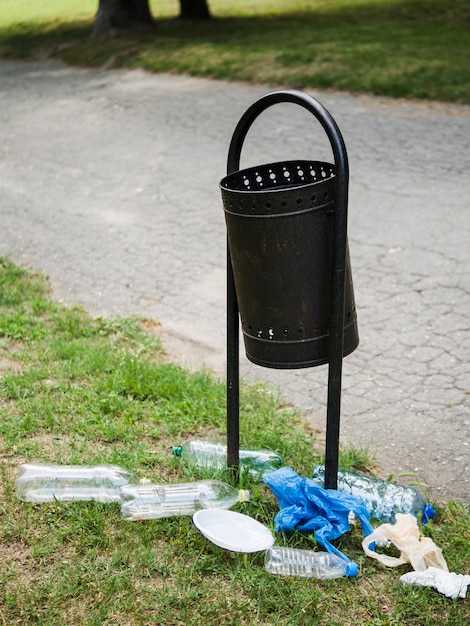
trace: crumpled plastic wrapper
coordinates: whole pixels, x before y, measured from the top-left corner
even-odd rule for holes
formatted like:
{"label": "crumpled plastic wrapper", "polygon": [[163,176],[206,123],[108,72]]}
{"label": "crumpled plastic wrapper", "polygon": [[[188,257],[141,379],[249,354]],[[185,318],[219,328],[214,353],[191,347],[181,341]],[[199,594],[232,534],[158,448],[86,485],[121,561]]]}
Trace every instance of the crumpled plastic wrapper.
{"label": "crumpled plastic wrapper", "polygon": [[352,563],[349,558],[331,543],[350,530],[350,517],[351,511],[359,520],[365,535],[373,531],[367,509],[362,501],[345,492],[329,489],[323,489],[312,480],[298,475],[291,467],[282,467],[264,476],[263,480],[270,488],[278,500],[280,511],[275,515],[274,523],[276,532],[289,532],[295,530],[302,532],[313,532],[316,542],[329,552],[337,555],[347,562]]}
{"label": "crumpled plastic wrapper", "polygon": [[418,572],[410,572],[405,574],[400,577],[400,581],[406,584],[435,588],[437,591],[446,596],[453,599],[466,597],[467,587],[470,583],[470,576],[444,571],[435,567],[429,567],[427,570]]}
{"label": "crumpled plastic wrapper", "polygon": [[[396,514],[396,524],[385,523],[377,528],[363,540],[362,545],[366,554],[371,557],[390,567],[396,567],[403,564],[410,563],[415,571],[404,574],[400,577],[400,581],[406,584],[433,588],[444,595],[453,599],[466,597],[467,587],[470,583],[470,576],[450,572],[441,551],[429,537],[421,537],[416,518],[410,514]],[[395,557],[378,553],[371,549],[372,544],[379,547],[395,545],[400,552],[400,557]]]}
{"label": "crumpled plastic wrapper", "polygon": [[[396,524],[385,523],[378,527],[362,541],[362,546],[366,555],[378,560],[388,567],[396,567],[409,562],[415,571],[425,571],[429,567],[435,567],[441,570],[448,571],[448,567],[440,549],[435,544],[433,540],[427,537],[421,537],[416,518],[411,514],[396,514]],[[400,557],[394,557],[376,552],[370,549],[372,543],[379,547],[387,546],[393,543],[400,552]]]}

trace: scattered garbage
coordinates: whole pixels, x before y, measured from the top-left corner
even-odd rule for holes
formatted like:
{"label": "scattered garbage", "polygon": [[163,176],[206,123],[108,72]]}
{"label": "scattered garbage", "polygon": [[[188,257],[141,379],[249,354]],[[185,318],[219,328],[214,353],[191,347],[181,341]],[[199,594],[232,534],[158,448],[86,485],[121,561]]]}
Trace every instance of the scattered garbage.
{"label": "scattered garbage", "polygon": [[[172,451],[174,455],[180,457],[189,465],[219,470],[227,467],[227,449],[226,445],[219,443],[200,440],[193,440],[182,445],[173,447]],[[262,477],[267,474],[283,465],[283,457],[276,452],[268,450],[257,450],[239,449],[239,463],[241,472],[247,471],[250,478],[253,480],[261,481]]]}
{"label": "scattered garbage", "polygon": [[116,502],[120,500],[120,488],[125,485],[133,483],[145,482],[145,479],[141,480],[133,473],[121,467],[114,465],[102,465],[90,466],[29,463],[20,465],[15,483],[17,497],[22,501],[34,503],[43,503],[55,501],[85,501],[94,500],[105,503]]}
{"label": "scattered garbage", "polygon": [[[15,483],[17,497],[24,502],[79,501],[120,502],[122,517],[127,520],[141,520],[192,514],[195,527],[216,546],[236,552],[250,552],[265,551],[265,568],[270,574],[328,579],[357,576],[357,565],[330,543],[349,531],[351,516],[360,521],[365,537],[362,544],[365,554],[392,568],[409,562],[415,570],[399,577],[404,584],[431,587],[450,598],[465,598],[470,576],[450,572],[441,550],[429,537],[420,536],[417,519],[422,513],[427,520],[433,513],[415,489],[341,470],[338,475],[339,490],[325,489],[317,483],[324,477],[324,466],[315,467],[313,479],[301,477],[290,467],[272,468],[282,460],[278,454],[267,451],[247,451],[245,452],[246,467],[256,471],[277,497],[280,509],[274,519],[275,531],[313,532],[316,542],[327,552],[275,546],[271,530],[249,516],[228,510],[237,503],[249,500],[250,493],[218,480],[208,480],[171,484],[154,484],[121,467],[114,465],[68,465],[29,463],[20,465]],[[220,444],[200,441],[194,441],[172,450],[175,454],[198,464],[213,460],[216,467],[225,467],[226,448]],[[376,548],[393,545],[400,551],[399,557],[377,552]],[[369,522],[371,517],[393,519],[395,523],[385,522],[374,530]]]}
{"label": "scattered garbage", "polygon": [[[440,548],[437,547],[432,539],[428,537],[421,537],[416,518],[411,514],[402,514],[396,513],[396,524],[385,523],[381,525],[363,540],[362,544],[365,554],[389,567],[396,567],[410,562],[415,571],[424,571],[431,566],[448,571],[447,565]],[[400,552],[400,556],[396,557],[380,553],[369,548],[372,543],[376,547],[383,547],[393,544]]]}
{"label": "scattered garbage", "polygon": [[[392,568],[409,562],[414,570],[401,576],[400,581],[405,584],[434,588],[445,596],[453,599],[466,597],[467,588],[470,583],[470,576],[453,573],[448,571],[448,567],[441,551],[429,537],[421,537],[416,518],[411,514],[396,514],[396,524],[386,523],[375,529],[373,533],[365,538],[362,544],[365,554]],[[372,543],[377,547],[384,547],[393,544],[400,552],[400,557],[395,557],[379,553],[370,549]]]}
{"label": "scattered garbage", "polygon": [[425,571],[413,572],[408,572],[400,577],[400,581],[405,584],[434,588],[439,592],[447,597],[454,599],[466,597],[467,588],[470,584],[470,576],[450,572],[434,567],[428,567]]}
{"label": "scattered garbage", "polygon": [[210,541],[217,546],[230,551],[246,553],[265,551],[265,568],[268,573],[277,575],[307,577],[313,577],[324,580],[332,579],[346,576],[354,576],[358,573],[356,564],[346,561],[335,554],[322,551],[306,550],[288,547],[274,546],[274,537],[269,528],[247,515],[227,510],[213,510],[208,509],[198,511],[192,516],[195,527]]}
{"label": "scattered garbage", "polygon": [[330,542],[338,538],[350,530],[349,516],[352,511],[359,520],[365,535],[369,535],[373,530],[369,520],[369,515],[363,503],[349,494],[335,490],[326,490],[319,486],[310,479],[299,476],[291,467],[284,467],[273,472],[264,478],[264,482],[269,486],[278,500],[280,510],[275,517],[275,531],[287,531],[314,532],[314,537],[317,543],[325,548],[327,552],[336,554],[353,567],[353,562],[334,546]]}
{"label": "scattered garbage", "polygon": [[229,509],[237,503],[249,500],[249,491],[236,489],[230,485],[218,480],[204,480],[192,482],[169,484],[124,485],[120,490],[121,514],[124,519],[131,521],[153,519],[184,515],[192,515],[200,509]]}
{"label": "scattered garbage", "polygon": [[[419,518],[425,523],[436,514],[431,504],[426,504],[418,491],[412,487],[399,485],[394,483],[351,471],[339,469],[338,475],[337,489],[350,494],[364,502],[371,519],[376,519],[383,522],[395,522],[396,513],[410,513]],[[312,478],[316,484],[323,485],[325,468],[321,465],[314,468]]]}
{"label": "scattered garbage", "polygon": [[250,553],[266,550],[274,544],[274,537],[270,530],[265,526],[251,517],[237,512],[226,510],[206,510],[197,511],[193,516],[194,525],[206,538],[219,547],[235,552]]}
{"label": "scattered garbage", "polygon": [[323,580],[333,579],[345,576],[356,576],[357,572],[357,565],[350,561],[346,561],[335,554],[322,551],[307,550],[288,547],[273,546],[266,551],[265,558],[265,568],[268,573],[272,574],[288,576],[311,577]]}

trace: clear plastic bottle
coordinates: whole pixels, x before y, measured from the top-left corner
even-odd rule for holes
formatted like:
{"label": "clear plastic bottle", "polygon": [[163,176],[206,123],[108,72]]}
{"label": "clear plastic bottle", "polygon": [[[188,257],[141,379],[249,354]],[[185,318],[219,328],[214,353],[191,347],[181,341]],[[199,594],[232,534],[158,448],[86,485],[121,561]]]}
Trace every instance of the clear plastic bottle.
{"label": "clear plastic bottle", "polygon": [[[430,504],[426,505],[422,497],[416,489],[412,487],[400,485],[351,471],[340,470],[338,472],[338,490],[346,492],[363,501],[368,512],[372,519],[394,523],[396,513],[410,513],[426,522],[434,516],[434,510]],[[322,487],[324,483],[324,465],[314,467],[312,479]]]}
{"label": "clear plastic bottle", "polygon": [[120,495],[120,487],[127,484],[139,482],[138,476],[129,471],[116,465],[107,465],[87,466],[30,463],[20,465],[15,483],[17,496],[21,501],[36,503],[42,503],[54,501],[81,501],[94,500],[106,503],[119,501]]}
{"label": "clear plastic bottle", "polygon": [[[175,456],[179,456],[190,465],[194,465],[200,467],[216,469],[225,469],[227,460],[227,449],[225,444],[198,440],[193,440],[182,445],[173,447],[172,451]],[[257,450],[239,449],[240,467],[241,471],[248,471],[250,478],[261,481],[263,476],[279,468],[283,465],[283,457],[279,454],[275,452],[267,450]]]}
{"label": "clear plastic bottle", "polygon": [[215,480],[204,480],[189,483],[132,485],[128,485],[121,488],[121,513],[123,518],[131,521],[185,515],[191,515],[199,509],[228,509],[237,503],[249,500],[249,491],[239,490],[221,481]]}
{"label": "clear plastic bottle", "polygon": [[266,551],[265,556],[265,568],[268,573],[287,576],[312,577],[319,579],[325,580],[337,578],[345,576],[355,576],[357,573],[357,565],[351,561],[347,561],[334,554],[327,552],[301,549],[286,547],[273,546]]}

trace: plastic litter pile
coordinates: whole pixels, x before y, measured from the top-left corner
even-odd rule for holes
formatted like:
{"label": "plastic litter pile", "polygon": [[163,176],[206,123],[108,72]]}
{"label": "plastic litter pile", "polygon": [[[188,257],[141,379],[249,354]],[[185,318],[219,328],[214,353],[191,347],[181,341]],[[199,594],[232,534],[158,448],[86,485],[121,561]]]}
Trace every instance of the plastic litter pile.
{"label": "plastic litter pile", "polygon": [[285,467],[271,473],[264,478],[264,482],[269,486],[278,500],[280,510],[274,521],[276,531],[287,531],[313,532],[316,542],[325,548],[327,552],[335,554],[350,564],[349,575],[355,575],[358,567],[353,563],[331,543],[349,531],[350,527],[349,520],[351,511],[360,520],[365,536],[373,532],[365,506],[359,499],[342,492],[334,490],[326,490],[315,484],[313,480],[301,477],[291,468]]}
{"label": "plastic litter pile", "polygon": [[[250,493],[217,480],[206,480],[165,485],[154,484],[118,466],[75,466],[44,464],[25,464],[20,466],[16,483],[16,496],[25,502],[40,503],[55,501],[96,500],[109,503],[119,502],[124,520],[141,520],[191,514],[195,526],[206,538],[219,547],[236,552],[250,552],[265,551],[265,569],[272,574],[311,577],[325,580],[346,576],[357,576],[358,566],[332,543],[349,531],[352,520],[359,520],[364,536],[362,547],[366,555],[391,568],[408,564],[414,569],[400,577],[401,583],[432,588],[450,598],[465,598],[470,576],[450,572],[441,550],[429,537],[420,536],[418,517],[425,523],[435,514],[416,490],[352,472],[338,471],[338,490],[323,489],[324,467],[315,467],[312,479],[300,476],[291,467],[279,467],[283,460],[278,454],[264,450],[245,450],[241,456],[241,464],[253,481],[262,480],[278,499],[279,510],[274,519],[274,532],[296,532],[313,533],[316,542],[323,550],[304,550],[274,545],[275,538],[270,529],[249,516],[229,510],[235,503],[249,501]],[[195,441],[173,449],[173,453],[187,463],[207,468],[221,469],[226,463],[226,448],[221,444]],[[394,545],[400,556],[391,556],[380,551]],[[374,528],[371,519],[384,523]]]}
{"label": "plastic litter pile", "polygon": [[[396,567],[403,564],[410,563],[414,570],[401,576],[400,581],[406,584],[436,588],[435,589],[449,598],[465,598],[468,584],[470,586],[470,576],[453,573],[448,571],[448,567],[441,551],[429,537],[421,537],[416,518],[410,514],[400,514],[396,513],[396,524],[387,523],[380,526],[370,535],[365,538],[362,544],[364,550],[367,555],[390,567]],[[375,544],[375,548],[382,547],[387,547],[392,544],[400,551],[400,557],[393,557],[385,554],[381,554],[370,547]]]}

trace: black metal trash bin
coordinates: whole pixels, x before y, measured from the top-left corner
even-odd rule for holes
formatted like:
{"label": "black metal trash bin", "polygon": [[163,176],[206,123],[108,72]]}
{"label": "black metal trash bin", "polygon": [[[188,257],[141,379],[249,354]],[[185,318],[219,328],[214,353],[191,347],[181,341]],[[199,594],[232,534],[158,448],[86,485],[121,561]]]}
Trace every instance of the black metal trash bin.
{"label": "black metal trash bin", "polygon": [[[331,304],[333,237],[335,202],[335,166],[329,163],[313,161],[290,161],[268,164],[236,171],[223,178],[220,184],[227,228],[228,243],[247,357],[256,364],[273,368],[298,368],[315,366],[328,363]],[[349,255],[346,251],[343,356],[352,353],[359,342]]]}
{"label": "black metal trash bin", "polygon": [[[342,359],[358,346],[358,334],[347,239],[347,220],[349,169],[346,148],[339,127],[324,106],[313,97],[298,91],[284,90],[265,95],[249,107],[236,126],[230,145],[227,163],[227,176],[220,182],[227,229],[227,465],[238,469],[239,458],[239,312],[241,317],[247,356],[253,362],[272,368],[301,368],[328,363],[328,385],[325,456],[325,489],[336,489],[338,473]],[[276,103],[295,103],[308,110],[320,122],[328,137],[333,152],[334,164],[314,161],[293,161],[276,163],[240,170],[241,149],[248,130],[261,112]]]}

